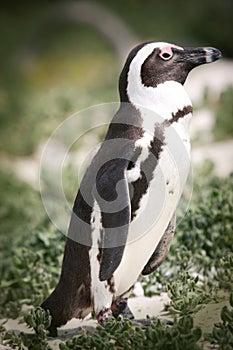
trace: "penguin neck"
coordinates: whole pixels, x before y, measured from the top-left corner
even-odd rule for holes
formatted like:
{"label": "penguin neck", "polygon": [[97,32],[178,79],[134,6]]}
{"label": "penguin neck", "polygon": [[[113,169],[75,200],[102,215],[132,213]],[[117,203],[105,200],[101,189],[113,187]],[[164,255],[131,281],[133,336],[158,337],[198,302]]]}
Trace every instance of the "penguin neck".
{"label": "penguin neck", "polygon": [[[192,107],[192,103],[182,84],[174,81],[167,81],[159,85],[155,88],[151,87],[146,87],[140,82],[139,84],[135,84],[135,80],[133,83],[128,82],[127,94],[130,102],[140,111],[143,116],[153,113],[156,114],[156,122],[164,122],[171,119],[180,111],[182,111],[189,106],[190,110]],[[190,117],[179,121],[179,124],[183,126],[185,129],[189,129]]]}

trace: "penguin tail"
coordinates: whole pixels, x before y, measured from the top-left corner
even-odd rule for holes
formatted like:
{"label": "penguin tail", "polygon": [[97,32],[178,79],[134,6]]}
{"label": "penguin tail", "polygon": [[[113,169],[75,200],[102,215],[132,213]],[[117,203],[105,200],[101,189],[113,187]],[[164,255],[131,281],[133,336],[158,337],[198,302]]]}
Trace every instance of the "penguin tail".
{"label": "penguin tail", "polygon": [[57,327],[64,325],[70,320],[74,317],[82,319],[91,311],[91,303],[87,300],[84,301],[80,296],[80,287],[78,291],[73,289],[68,291],[67,286],[59,282],[56,288],[46,300],[41,304],[41,308],[49,311],[52,317],[51,324],[48,330],[51,336],[57,336]]}
{"label": "penguin tail", "polygon": [[69,306],[69,302],[68,300],[64,300],[64,296],[59,291],[60,287],[57,287],[45,301],[41,304],[41,308],[42,308],[49,311],[51,316],[52,316],[51,324],[49,328],[50,335],[53,336],[57,336],[57,327],[61,326],[67,323],[67,321],[71,319],[72,318],[72,314],[71,309]]}
{"label": "penguin tail", "polygon": [[42,308],[49,311],[52,317],[51,327],[50,328],[50,333],[56,335],[56,328],[65,324],[72,318],[84,318],[92,309],[92,301],[90,287],[91,282],[89,260],[89,248],[78,243],[71,239],[67,238],[63,260],[61,275],[58,283],[55,289],[51,294],[41,305]]}

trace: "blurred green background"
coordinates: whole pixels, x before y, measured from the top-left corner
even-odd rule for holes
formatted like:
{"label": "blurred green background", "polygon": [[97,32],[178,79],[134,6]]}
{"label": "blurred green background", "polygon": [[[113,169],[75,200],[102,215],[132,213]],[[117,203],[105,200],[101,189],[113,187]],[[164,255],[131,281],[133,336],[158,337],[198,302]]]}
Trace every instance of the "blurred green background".
{"label": "blurred green background", "polygon": [[[8,155],[29,155],[33,153],[41,140],[48,136],[55,127],[70,114],[90,105],[106,102],[118,101],[117,84],[118,75],[121,67],[119,56],[111,42],[94,27],[77,20],[73,21],[59,6],[65,6],[68,10],[70,2],[66,1],[20,1],[18,2],[5,2],[1,5],[0,20],[1,57],[0,74],[0,116],[1,120],[0,137],[0,150]],[[137,41],[154,40],[173,42],[183,45],[205,45],[218,47],[222,51],[225,58],[233,58],[232,31],[232,24],[233,4],[232,0],[198,0],[190,2],[184,0],[152,1],[123,0],[113,1],[102,0],[94,3],[101,5],[122,20]],[[111,22],[107,24],[111,29]],[[78,13],[81,18],[83,13]]]}

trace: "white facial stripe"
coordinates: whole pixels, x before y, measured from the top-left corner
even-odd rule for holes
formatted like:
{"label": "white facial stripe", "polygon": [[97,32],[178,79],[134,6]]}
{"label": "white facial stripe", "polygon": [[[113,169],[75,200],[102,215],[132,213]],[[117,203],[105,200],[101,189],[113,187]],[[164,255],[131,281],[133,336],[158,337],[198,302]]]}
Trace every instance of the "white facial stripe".
{"label": "white facial stripe", "polygon": [[155,111],[162,119],[170,118],[172,113],[176,113],[180,109],[187,105],[191,105],[190,99],[180,83],[173,81],[167,81],[158,85],[156,88],[143,86],[141,79],[141,67],[148,56],[153,52],[155,48],[166,49],[169,47],[175,47],[182,50],[184,48],[163,42],[158,42],[156,43],[149,43],[140,49],[130,64],[128,75],[128,79],[127,92],[130,102],[137,106]]}

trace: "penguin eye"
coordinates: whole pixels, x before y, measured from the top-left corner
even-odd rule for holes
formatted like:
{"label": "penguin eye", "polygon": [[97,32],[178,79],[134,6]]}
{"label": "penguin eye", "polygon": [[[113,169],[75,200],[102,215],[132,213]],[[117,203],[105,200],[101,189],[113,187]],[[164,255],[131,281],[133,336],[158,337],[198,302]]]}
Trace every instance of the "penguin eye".
{"label": "penguin eye", "polygon": [[168,52],[162,52],[158,55],[164,60],[168,60],[172,58],[173,54]]}

